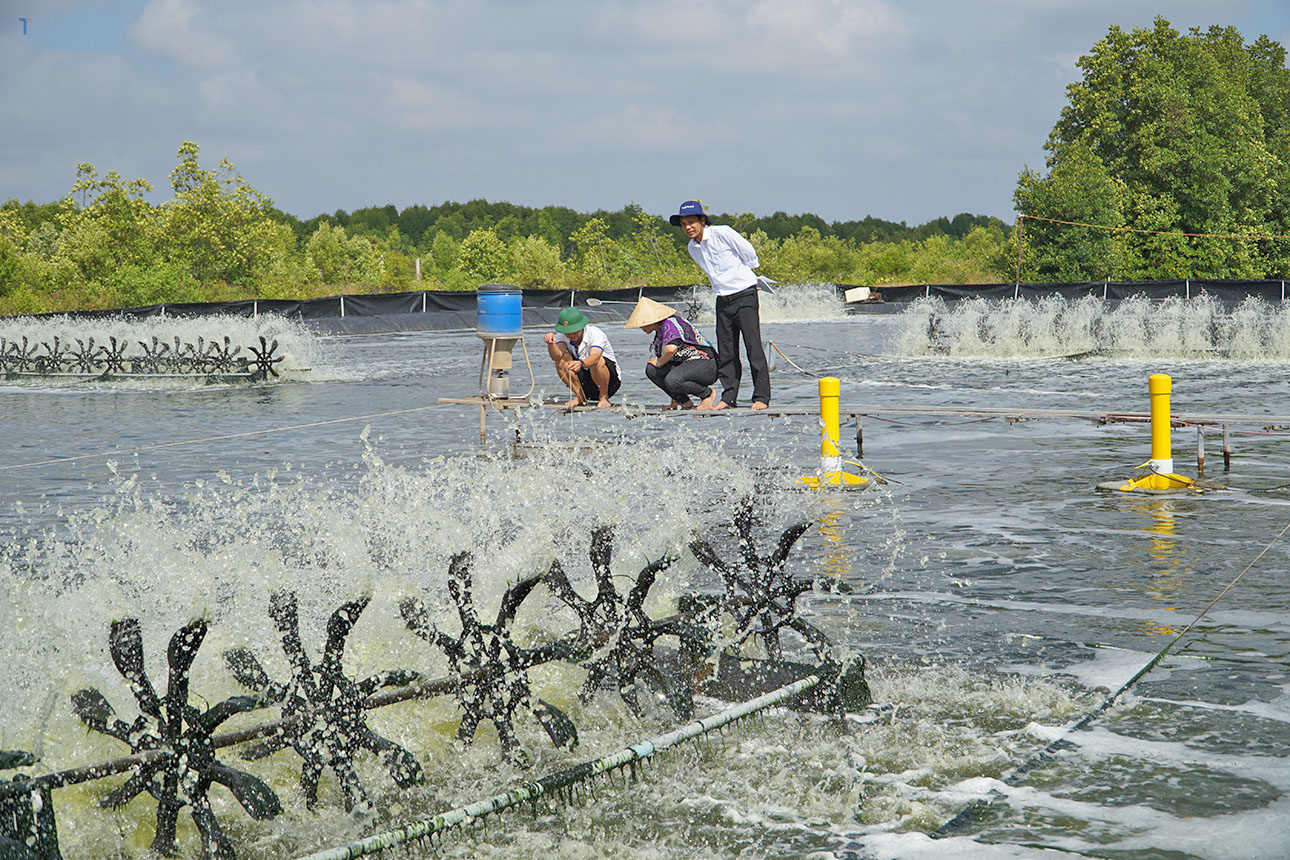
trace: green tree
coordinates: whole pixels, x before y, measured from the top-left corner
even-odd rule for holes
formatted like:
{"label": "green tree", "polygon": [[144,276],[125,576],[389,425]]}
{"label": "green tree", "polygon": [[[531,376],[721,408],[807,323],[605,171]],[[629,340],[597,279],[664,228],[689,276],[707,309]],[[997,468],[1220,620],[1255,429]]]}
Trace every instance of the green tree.
{"label": "green tree", "polygon": [[362,283],[374,284],[379,281],[382,270],[380,253],[370,240],[362,236],[348,236],[344,227],[332,227],[328,222],[322,222],[306,242],[305,254],[308,265],[323,283],[339,285]]}
{"label": "green tree", "polygon": [[28,235],[25,226],[17,215],[6,207],[0,210],[0,299],[11,293],[18,286],[20,269],[22,265],[22,247],[26,243]]}
{"label": "green tree", "polygon": [[[1264,37],[1247,46],[1235,28],[1194,29],[1183,36],[1161,17],[1152,26],[1126,32],[1115,26],[1077,63],[1083,78],[1068,88],[1068,101],[1046,144],[1050,171],[1067,161],[1089,165],[1074,147],[1084,147],[1102,164],[1106,176],[1120,184],[1119,207],[1125,223],[1139,230],[1179,233],[1285,233],[1290,230],[1290,140],[1286,120],[1290,110],[1290,72],[1285,67],[1285,49]],[[1197,238],[1130,233],[1122,239],[1121,272],[1130,278],[1283,276],[1286,244],[1241,239]],[[1037,179],[1027,172],[1019,180],[1018,198],[1042,194]],[[1084,270],[1089,261],[1066,264],[1055,251],[1043,264],[1051,268]],[[1108,203],[1104,191],[1079,189],[1072,175],[1064,189]],[[1053,182],[1048,202],[1055,212],[1065,204]],[[1089,168],[1084,175],[1096,185],[1105,186],[1105,178]],[[1077,221],[1067,213],[1053,216]]]}
{"label": "green tree", "polygon": [[506,246],[492,229],[475,229],[470,232],[462,242],[457,255],[456,269],[482,282],[490,282],[500,280],[506,273],[508,268],[507,251]]}
{"label": "green tree", "polygon": [[294,250],[295,239],[289,227],[272,217],[272,201],[244,181],[230,160],[222,159],[217,170],[203,170],[198,161],[199,145],[185,141],[178,149],[180,163],[170,175],[175,199],[163,207],[163,229],[169,241],[169,258],[184,260],[198,281],[222,281],[250,286],[256,279],[285,268],[287,255]]}
{"label": "green tree", "polygon": [[847,243],[833,236],[824,237],[816,226],[802,226],[795,235],[783,239],[768,260],[763,261],[762,271],[774,279],[789,282],[835,282],[848,280],[854,268],[854,253]]}
{"label": "green tree", "polygon": [[631,213],[633,224],[633,232],[621,243],[624,256],[629,256],[631,267],[636,270],[634,277],[643,277],[656,283],[676,282],[677,273],[692,266],[688,256],[678,251],[672,236],[665,232],[666,222],[662,219],[644,212],[641,207],[633,204],[627,208]]}
{"label": "green tree", "polygon": [[1124,185],[1111,177],[1100,159],[1080,140],[1063,148],[1060,155],[1049,160],[1053,167],[1047,178],[1027,169],[1022,173],[1014,197],[1018,209],[1033,219],[1024,219],[1021,234],[1023,245],[1021,279],[1029,281],[1081,281],[1122,278],[1124,272],[1119,262],[1123,233],[1112,230],[1053,223],[1032,218],[1065,220],[1114,228],[1123,226],[1124,221],[1121,209]]}
{"label": "green tree", "polygon": [[444,272],[454,269],[460,245],[451,235],[445,232],[437,232],[432,228],[427,232],[433,234],[429,243],[429,255],[432,266],[440,272]]}
{"label": "green tree", "polygon": [[[110,171],[101,178],[92,164],[82,163],[77,166],[77,177],[61,211],[64,230],[80,235],[78,245],[95,244],[102,239],[103,260],[89,265],[88,270],[149,263],[155,254],[157,218],[154,208],[143,198],[153,188],[145,179],[135,179],[125,183],[116,171]],[[96,239],[86,240],[85,234],[92,234]],[[82,258],[82,266],[88,262]]]}
{"label": "green tree", "polygon": [[511,269],[516,284],[523,287],[546,288],[555,288],[562,285],[566,272],[559,248],[540,236],[525,236],[517,239],[510,245]]}
{"label": "green tree", "polygon": [[617,260],[618,254],[617,244],[608,234],[608,225],[604,219],[597,217],[590,219],[581,227],[571,234],[570,240],[575,249],[573,260],[574,268],[585,276],[590,285],[599,286],[606,286],[611,282],[610,273]]}

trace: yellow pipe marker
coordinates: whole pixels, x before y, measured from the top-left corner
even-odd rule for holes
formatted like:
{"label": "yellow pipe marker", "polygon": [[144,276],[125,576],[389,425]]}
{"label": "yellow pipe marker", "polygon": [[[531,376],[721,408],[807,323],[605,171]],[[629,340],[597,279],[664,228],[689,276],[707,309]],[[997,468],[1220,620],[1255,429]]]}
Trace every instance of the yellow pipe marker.
{"label": "yellow pipe marker", "polygon": [[804,476],[799,479],[800,483],[812,488],[827,486],[863,486],[869,484],[869,478],[842,472],[842,458],[840,446],[840,379],[833,377],[824,377],[819,380],[821,443],[821,467],[819,476]]}
{"label": "yellow pipe marker", "polygon": [[1139,478],[1129,480],[1118,486],[1113,483],[1098,486],[1126,492],[1170,492],[1193,491],[1198,489],[1193,480],[1174,473],[1171,446],[1171,377],[1165,374],[1154,374],[1147,379],[1150,400],[1151,442],[1151,459],[1145,466],[1149,468],[1149,473]]}
{"label": "yellow pipe marker", "polygon": [[1165,374],[1154,374],[1148,378],[1150,401],[1151,427],[1151,471],[1159,476],[1173,473],[1173,462],[1171,448],[1171,423],[1170,419],[1171,377]]}

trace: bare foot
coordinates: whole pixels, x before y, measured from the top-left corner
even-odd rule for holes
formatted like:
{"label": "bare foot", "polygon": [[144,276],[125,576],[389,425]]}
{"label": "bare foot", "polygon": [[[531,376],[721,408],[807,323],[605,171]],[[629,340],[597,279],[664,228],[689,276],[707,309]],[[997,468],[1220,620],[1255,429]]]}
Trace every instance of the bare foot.
{"label": "bare foot", "polygon": [[612,403],[607,399],[600,399],[596,407],[602,409],[612,407]]}
{"label": "bare foot", "polygon": [[710,391],[708,395],[702,399],[697,408],[699,410],[707,411],[714,409],[714,405],[716,401],[716,394],[714,391]]}
{"label": "bare foot", "polygon": [[668,404],[660,408],[665,411],[688,408],[688,404],[686,404],[673,400]]}
{"label": "bare foot", "polygon": [[710,408],[714,411],[722,410],[732,408],[729,404],[724,401],[718,401]]}
{"label": "bare foot", "polygon": [[585,401],[575,398],[568,401],[563,404],[564,408],[572,409],[573,408],[585,405]]}
{"label": "bare foot", "polygon": [[757,401],[753,401],[750,405],[750,410],[757,411],[763,410],[767,409],[769,404],[764,402]]}

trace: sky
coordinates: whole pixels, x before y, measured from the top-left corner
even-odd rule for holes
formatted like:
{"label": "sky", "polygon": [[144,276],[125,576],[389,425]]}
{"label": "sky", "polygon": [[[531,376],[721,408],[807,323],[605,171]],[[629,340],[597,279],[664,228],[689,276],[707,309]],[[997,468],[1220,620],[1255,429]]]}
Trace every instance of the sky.
{"label": "sky", "polygon": [[710,211],[730,213],[813,213],[833,222],[872,217],[915,224],[964,212],[1014,220],[1012,194],[1022,168],[1044,169],[1044,144],[1079,73],[1075,63],[1112,27],[1147,27],[1160,15],[1177,28],[1235,26],[1249,43],[1262,33],[1290,47],[1290,0],[592,0],[527,0],[248,2],[241,0],[0,0],[0,198],[52,202],[68,194],[80,162],[152,183],[154,203],[170,199],[169,176],[181,141],[197,142],[205,168],[227,158],[250,184],[301,219],[342,209],[484,199],[537,207],[559,204],[585,213],[637,204],[654,214],[669,215],[686,199],[699,198]]}

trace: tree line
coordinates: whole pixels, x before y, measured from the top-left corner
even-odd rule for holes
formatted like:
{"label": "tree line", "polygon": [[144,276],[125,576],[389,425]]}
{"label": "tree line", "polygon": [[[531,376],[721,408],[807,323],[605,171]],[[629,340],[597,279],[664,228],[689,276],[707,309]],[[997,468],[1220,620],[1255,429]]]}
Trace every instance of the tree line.
{"label": "tree line", "polygon": [[[419,289],[472,289],[485,282],[507,282],[529,288],[580,289],[693,283],[699,276],[679,230],[632,203],[615,212],[580,213],[566,207],[534,208],[481,200],[432,206],[373,207],[301,220],[276,208],[271,200],[248,183],[227,159],[210,169],[200,164],[198,144],[184,141],[169,180],[174,199],[158,205],[146,200],[153,186],[81,163],[68,196],[54,203],[8,201],[0,207],[0,313],[7,314],[250,298],[309,298],[328,294]],[[997,219],[964,214],[914,227],[878,219],[829,223],[815,215],[776,213],[767,217],[744,214],[715,216],[746,234],[760,253],[764,275],[785,282],[901,283],[930,281],[960,283],[998,281],[1007,267],[1009,227]]]}
{"label": "tree line", "polygon": [[1283,46],[1263,35],[1248,45],[1236,28],[1216,26],[1179,33],[1161,16],[1151,26],[1127,32],[1115,26],[1077,64],[1083,76],[1068,88],[1068,101],[1047,140],[1046,175],[1027,169],[1021,173],[1014,197],[1018,212],[1044,220],[1023,219],[1020,279],[1029,281],[1144,280],[1191,278],[1283,279],[1290,275],[1290,75]]}

